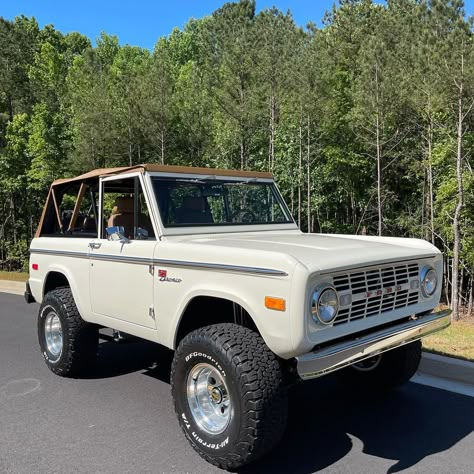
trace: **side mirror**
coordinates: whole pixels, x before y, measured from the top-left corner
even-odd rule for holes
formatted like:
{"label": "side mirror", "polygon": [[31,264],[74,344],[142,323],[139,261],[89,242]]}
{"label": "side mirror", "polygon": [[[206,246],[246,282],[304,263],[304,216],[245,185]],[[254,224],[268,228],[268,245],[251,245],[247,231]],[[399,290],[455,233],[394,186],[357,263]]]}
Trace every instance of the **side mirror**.
{"label": "side mirror", "polygon": [[110,227],[107,227],[106,230],[108,240],[114,241],[118,241],[122,243],[129,243],[130,241],[125,235],[125,231],[123,226],[114,226]]}

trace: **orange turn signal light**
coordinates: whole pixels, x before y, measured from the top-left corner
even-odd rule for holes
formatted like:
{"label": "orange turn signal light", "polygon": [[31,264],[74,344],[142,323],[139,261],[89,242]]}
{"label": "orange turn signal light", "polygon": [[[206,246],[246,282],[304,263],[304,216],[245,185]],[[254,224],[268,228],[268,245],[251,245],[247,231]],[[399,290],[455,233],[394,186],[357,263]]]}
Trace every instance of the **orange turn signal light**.
{"label": "orange turn signal light", "polygon": [[265,299],[265,306],[269,309],[280,311],[285,311],[286,309],[286,300],[282,298],[281,298],[266,296]]}

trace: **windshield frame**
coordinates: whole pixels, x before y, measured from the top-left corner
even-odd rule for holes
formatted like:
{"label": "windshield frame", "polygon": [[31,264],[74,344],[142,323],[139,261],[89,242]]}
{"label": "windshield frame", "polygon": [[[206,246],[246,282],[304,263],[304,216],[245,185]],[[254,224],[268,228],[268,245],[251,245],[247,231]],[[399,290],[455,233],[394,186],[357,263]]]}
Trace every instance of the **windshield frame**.
{"label": "windshield frame", "polygon": [[[251,232],[289,230],[294,230],[298,228],[291,213],[274,180],[270,178],[248,178],[226,176],[195,174],[151,172],[145,174],[148,182],[148,188],[153,195],[153,205],[159,218],[159,226],[162,231],[162,235],[169,235],[207,234],[224,233]],[[220,182],[248,182],[252,184],[264,184],[271,185],[276,202],[280,204],[284,215],[289,221],[264,223],[231,223],[191,224],[165,225],[162,219],[160,207],[158,201],[158,197],[155,192],[154,179],[187,181],[196,180],[197,182],[206,181],[211,181],[217,184]]]}

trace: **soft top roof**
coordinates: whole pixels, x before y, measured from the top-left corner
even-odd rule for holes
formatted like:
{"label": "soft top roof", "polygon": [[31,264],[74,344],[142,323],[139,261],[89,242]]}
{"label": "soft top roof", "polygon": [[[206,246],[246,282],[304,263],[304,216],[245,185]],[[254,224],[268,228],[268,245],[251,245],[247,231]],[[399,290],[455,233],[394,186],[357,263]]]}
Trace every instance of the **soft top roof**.
{"label": "soft top roof", "polygon": [[104,176],[118,175],[133,171],[138,171],[143,172],[147,171],[151,172],[174,173],[211,175],[222,176],[230,176],[252,178],[273,178],[273,174],[266,172],[261,172],[238,170],[219,169],[198,167],[176,166],[152,164],[142,164],[134,166],[126,167],[106,168],[96,169],[76,177],[59,179],[55,180],[52,184],[54,186],[70,182],[79,181],[84,181],[93,178]]}

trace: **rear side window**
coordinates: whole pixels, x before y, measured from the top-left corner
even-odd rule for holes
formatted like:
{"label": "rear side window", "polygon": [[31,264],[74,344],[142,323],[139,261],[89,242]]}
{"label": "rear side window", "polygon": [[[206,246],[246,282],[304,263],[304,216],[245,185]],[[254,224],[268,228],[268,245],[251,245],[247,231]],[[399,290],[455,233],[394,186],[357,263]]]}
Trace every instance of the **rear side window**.
{"label": "rear side window", "polygon": [[49,194],[45,209],[43,218],[40,224],[41,228],[40,236],[47,236],[89,238],[95,238],[98,234],[98,181],[91,183],[71,183],[67,186],[63,187],[59,186],[52,188]]}

